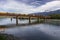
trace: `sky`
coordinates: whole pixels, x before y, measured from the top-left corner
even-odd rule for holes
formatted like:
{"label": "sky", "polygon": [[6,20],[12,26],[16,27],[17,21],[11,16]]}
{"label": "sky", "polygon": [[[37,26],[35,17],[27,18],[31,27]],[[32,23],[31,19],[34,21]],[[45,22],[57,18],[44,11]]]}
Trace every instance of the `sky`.
{"label": "sky", "polygon": [[60,10],[60,0],[0,0],[0,12],[8,12],[17,13],[26,14],[39,12],[47,12],[51,11]]}

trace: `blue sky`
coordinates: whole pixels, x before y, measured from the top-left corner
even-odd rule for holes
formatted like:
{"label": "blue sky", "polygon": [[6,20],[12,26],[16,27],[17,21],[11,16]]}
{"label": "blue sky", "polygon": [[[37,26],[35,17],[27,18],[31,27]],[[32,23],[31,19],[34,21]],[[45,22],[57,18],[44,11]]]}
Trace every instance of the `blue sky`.
{"label": "blue sky", "polygon": [[0,12],[12,12],[25,14],[38,12],[46,12],[44,11],[48,12],[51,11],[60,10],[60,0],[0,0]]}

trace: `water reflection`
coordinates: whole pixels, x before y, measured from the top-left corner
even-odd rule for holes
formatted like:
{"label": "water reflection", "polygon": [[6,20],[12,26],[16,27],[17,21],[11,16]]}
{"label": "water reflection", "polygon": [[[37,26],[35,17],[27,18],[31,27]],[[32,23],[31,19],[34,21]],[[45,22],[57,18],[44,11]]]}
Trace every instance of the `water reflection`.
{"label": "water reflection", "polygon": [[[57,24],[55,25],[51,24],[53,25],[49,24],[45,23],[47,24],[39,24],[27,26],[22,26],[13,28],[9,28],[5,29],[5,32],[3,33],[10,34],[11,34],[22,39],[23,40],[60,40],[60,26],[57,26]],[[8,19],[5,20],[3,21],[7,23]],[[13,21],[15,20],[14,18],[12,23],[16,23]],[[1,21],[3,25],[3,22],[2,21],[4,20],[0,21],[0,23]],[[24,24],[26,22],[25,20]],[[9,18],[9,20],[10,20],[10,19]],[[10,23],[10,22],[9,21],[9,23]]]}
{"label": "water reflection", "polygon": [[59,37],[60,39],[60,28],[57,27],[59,26],[54,27],[56,26],[45,24],[39,24],[37,25],[26,26],[22,27],[24,26],[20,27],[10,28],[5,30],[5,33],[14,35],[15,36],[19,37],[25,40],[60,40]]}
{"label": "water reflection", "polygon": [[[2,18],[4,19],[0,19],[0,25],[7,25],[12,24],[16,24],[16,19],[12,19],[12,22],[10,18]],[[18,23],[21,24],[29,23],[29,21],[27,20],[19,20],[18,18]],[[37,21],[35,20],[31,20],[31,22]]]}

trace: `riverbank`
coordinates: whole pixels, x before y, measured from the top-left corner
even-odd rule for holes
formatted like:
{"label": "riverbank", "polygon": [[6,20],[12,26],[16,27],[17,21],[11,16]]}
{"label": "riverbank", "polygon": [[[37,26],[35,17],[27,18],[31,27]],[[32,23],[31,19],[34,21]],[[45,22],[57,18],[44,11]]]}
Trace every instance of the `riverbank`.
{"label": "riverbank", "polygon": [[18,38],[12,35],[1,33],[0,34],[0,40],[20,40],[20,38]]}

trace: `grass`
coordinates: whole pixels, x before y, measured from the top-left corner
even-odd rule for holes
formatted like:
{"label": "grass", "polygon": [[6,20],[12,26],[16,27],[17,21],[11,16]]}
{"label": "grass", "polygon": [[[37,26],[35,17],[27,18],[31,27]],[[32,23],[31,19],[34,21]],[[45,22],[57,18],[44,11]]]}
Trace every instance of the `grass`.
{"label": "grass", "polygon": [[0,40],[7,40],[7,39],[4,35],[0,35]]}
{"label": "grass", "polygon": [[0,40],[20,40],[20,38],[14,37],[16,36],[6,34],[0,33]]}

